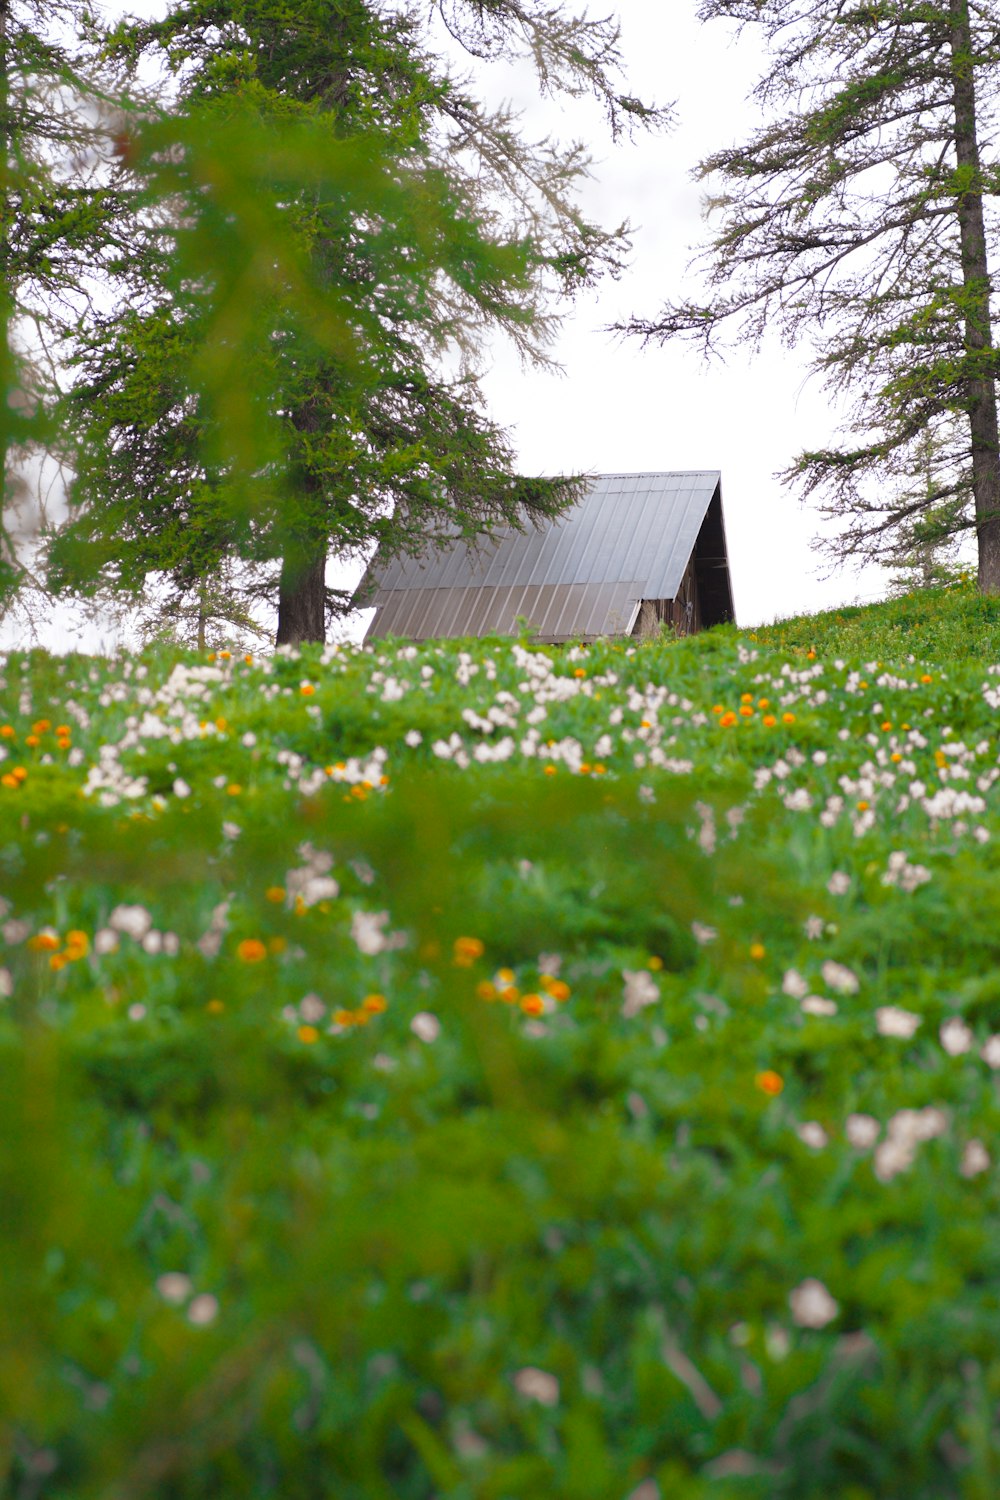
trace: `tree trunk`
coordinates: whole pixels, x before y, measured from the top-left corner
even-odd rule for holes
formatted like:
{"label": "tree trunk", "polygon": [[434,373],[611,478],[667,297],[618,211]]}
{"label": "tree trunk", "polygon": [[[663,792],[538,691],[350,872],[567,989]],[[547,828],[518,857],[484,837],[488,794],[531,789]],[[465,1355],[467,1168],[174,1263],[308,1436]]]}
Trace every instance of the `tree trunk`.
{"label": "tree trunk", "polygon": [[956,164],[962,184],[957,207],[964,295],[966,356],[971,372],[965,381],[970,424],[974,499],[979,556],[978,577],[981,592],[1000,593],[1000,440],[993,366],[989,271],[983,211],[969,0],[951,0],[951,67],[955,120]]}
{"label": "tree trunk", "polygon": [[313,537],[283,557],[279,589],[278,623],[276,645],[306,642],[325,642],[325,572],[328,546],[327,539]]}

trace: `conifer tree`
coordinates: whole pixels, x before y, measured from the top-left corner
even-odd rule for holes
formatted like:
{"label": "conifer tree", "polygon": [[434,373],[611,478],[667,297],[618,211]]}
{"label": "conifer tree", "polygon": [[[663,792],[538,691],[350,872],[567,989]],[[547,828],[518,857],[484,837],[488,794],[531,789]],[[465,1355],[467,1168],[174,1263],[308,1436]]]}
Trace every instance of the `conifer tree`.
{"label": "conifer tree", "polygon": [[[909,525],[929,508],[944,508],[977,538],[979,585],[986,592],[1000,592],[1000,476],[991,275],[998,226],[987,206],[1000,189],[999,169],[981,154],[981,135],[997,104],[1000,54],[1000,3],[988,0],[702,0],[701,17],[762,29],[771,49],[771,65],[754,92],[767,120],[745,143],[720,150],[700,164],[718,224],[707,251],[709,298],[668,304],[655,319],[633,319],[628,329],[656,341],[687,334],[710,349],[727,328],[755,347],[767,329],[811,344],[814,370],[855,402],[841,445],[799,454],[784,475],[846,526],[827,546],[836,557],[890,557]],[[933,486],[919,484],[927,439],[939,454]]]}
{"label": "conifer tree", "polygon": [[[627,235],[588,223],[575,207],[575,189],[589,162],[581,148],[524,142],[509,111],[487,112],[434,54],[419,15],[368,0],[301,0],[292,13],[284,0],[187,0],[158,22],[121,26],[111,50],[127,67],[154,55],[173,69],[179,96],[152,148],[137,148],[129,169],[148,172],[151,194],[175,192],[176,233],[160,217],[137,224],[130,305],[94,322],[79,347],[71,416],[77,439],[74,521],[52,547],[55,577],[80,588],[103,582],[138,593],[156,571],[184,593],[199,592],[229,556],[258,566],[253,589],[278,602],[278,643],[323,639],[328,616],[351,605],[324,584],[328,552],[417,552],[447,531],[475,538],[503,522],[522,524],[558,513],[579,492],[576,481],[519,479],[506,435],[485,414],[476,377],[487,332],[503,328],[529,359],[547,359],[553,299],[620,267]],[[472,51],[530,50],[546,88],[596,92],[606,104],[613,133],[633,122],[661,124],[666,115],[613,92],[616,29],[519,0],[477,1],[449,8],[447,23]],[[268,264],[267,285],[234,284],[225,239],[238,260],[258,226],[253,265]],[[226,182],[247,187],[219,211],[224,186],[205,151],[227,139]],[[301,145],[297,174],[282,167],[289,130]],[[244,424],[238,436],[226,411],[241,400]],[[174,151],[158,149],[172,132]],[[220,336],[220,307],[230,318]]]}
{"label": "conifer tree", "polygon": [[29,457],[37,458],[55,438],[50,418],[60,331],[81,312],[107,259],[115,253],[117,214],[99,174],[102,147],[107,138],[106,97],[97,80],[93,20],[86,0],[0,0],[0,457],[3,492],[0,502],[0,613],[6,607],[26,575],[27,563],[16,539],[24,498],[23,468]]}

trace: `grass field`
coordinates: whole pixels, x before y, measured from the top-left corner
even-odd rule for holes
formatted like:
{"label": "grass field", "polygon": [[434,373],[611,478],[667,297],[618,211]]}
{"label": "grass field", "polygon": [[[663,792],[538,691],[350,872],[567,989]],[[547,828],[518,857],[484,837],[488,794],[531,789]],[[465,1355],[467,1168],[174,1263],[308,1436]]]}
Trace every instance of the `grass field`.
{"label": "grass field", "polygon": [[10,655],[0,672],[0,1495],[11,1500],[629,1500],[942,1500],[1000,1495],[1000,1159],[999,603],[962,588],[740,634],[547,650],[527,639],[279,653],[267,659],[160,652],[133,661]]}

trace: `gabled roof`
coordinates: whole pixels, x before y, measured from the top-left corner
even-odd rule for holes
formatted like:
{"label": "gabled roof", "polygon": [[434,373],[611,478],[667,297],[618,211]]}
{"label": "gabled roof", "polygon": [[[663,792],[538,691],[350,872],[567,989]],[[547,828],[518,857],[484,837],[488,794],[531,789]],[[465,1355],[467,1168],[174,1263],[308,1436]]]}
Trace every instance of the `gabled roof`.
{"label": "gabled roof", "polygon": [[519,616],[528,620],[546,641],[630,632],[642,599],[674,599],[697,543],[713,573],[712,592],[718,599],[717,618],[733,617],[721,508],[721,476],[718,470],[602,476],[593,480],[584,496],[562,517],[538,529],[504,528],[474,547],[459,541],[417,559],[374,560],[359,594],[358,603],[377,607],[368,638],[390,635],[418,639],[515,633]]}

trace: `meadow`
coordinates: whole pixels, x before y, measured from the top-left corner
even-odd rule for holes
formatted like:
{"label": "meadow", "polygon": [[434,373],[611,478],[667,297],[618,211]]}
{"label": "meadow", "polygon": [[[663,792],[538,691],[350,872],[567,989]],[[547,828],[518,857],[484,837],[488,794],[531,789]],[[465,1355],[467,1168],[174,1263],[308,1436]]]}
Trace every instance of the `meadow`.
{"label": "meadow", "polygon": [[280,650],[267,658],[161,649],[116,661],[15,653],[0,665],[0,1492],[5,1500],[659,1500],[993,1500],[1000,1491],[1000,1004],[999,840],[1000,603],[959,588],[757,631],[552,649],[524,639]]}

